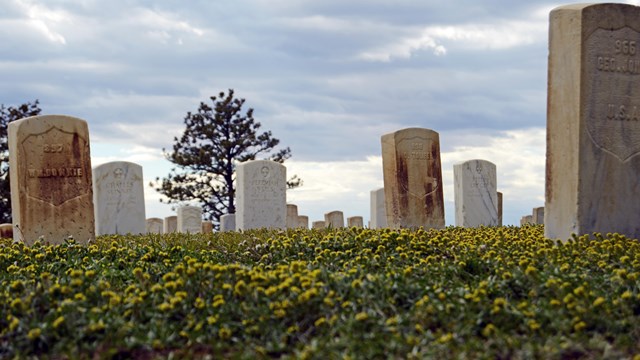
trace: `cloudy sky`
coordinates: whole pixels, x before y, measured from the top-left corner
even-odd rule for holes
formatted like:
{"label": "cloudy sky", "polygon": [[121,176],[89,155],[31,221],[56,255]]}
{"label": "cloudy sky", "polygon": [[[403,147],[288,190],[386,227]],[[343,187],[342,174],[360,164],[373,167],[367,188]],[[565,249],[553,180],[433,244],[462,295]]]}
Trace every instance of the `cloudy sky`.
{"label": "cloudy sky", "polygon": [[[380,136],[407,127],[425,127],[440,133],[447,224],[454,224],[453,163],[478,158],[497,164],[499,189],[504,195],[504,224],[518,224],[521,216],[544,204],[544,173],[548,20],[549,10],[564,3],[543,1],[469,0],[354,0],[346,1],[276,0],[196,1],[0,0],[0,103],[9,106],[39,99],[43,114],[66,114],[84,119],[89,123],[93,166],[118,159],[142,164],[146,181],[168,174],[171,165],[161,154],[184,129],[183,116],[220,91],[231,88],[255,110],[254,118],[292,150],[293,157],[285,163],[289,175],[298,174],[305,186],[287,193],[288,202],[298,205],[299,213],[319,221],[327,211],[342,210],[346,217],[360,215],[368,222],[370,191],[383,186]],[[160,196],[150,188],[146,189],[147,218],[173,215],[169,206],[158,203]]]}

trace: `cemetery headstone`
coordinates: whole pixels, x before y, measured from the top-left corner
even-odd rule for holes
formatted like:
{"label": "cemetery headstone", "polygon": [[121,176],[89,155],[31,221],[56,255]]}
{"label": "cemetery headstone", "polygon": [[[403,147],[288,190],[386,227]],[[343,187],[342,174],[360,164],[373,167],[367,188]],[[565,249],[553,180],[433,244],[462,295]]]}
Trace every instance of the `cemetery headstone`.
{"label": "cemetery headstone", "polygon": [[437,132],[428,129],[418,128],[407,128],[382,136],[381,140],[382,146],[383,171],[386,213],[388,226],[394,228],[417,228],[422,226],[426,228],[444,228],[445,224],[442,178],[440,155],[439,136]]}
{"label": "cemetery headstone", "polygon": [[532,215],[526,215],[521,217],[520,223],[521,227],[522,225],[526,225],[533,224],[533,219]]}
{"label": "cemetery headstone", "polygon": [[254,160],[238,164],[236,168],[237,178],[237,187],[236,198],[237,202],[236,215],[236,229],[245,230],[261,228],[285,229],[286,225],[286,167],[279,163],[267,160]]}
{"label": "cemetery headstone", "polygon": [[202,221],[201,226],[201,232],[206,234],[209,233],[213,232],[213,223],[210,221]]}
{"label": "cemetery headstone", "polygon": [[298,227],[298,209],[297,205],[293,204],[286,204],[286,227],[289,228],[294,228]]}
{"label": "cemetery headstone", "polygon": [[457,226],[467,227],[490,226],[496,226],[499,224],[498,213],[498,202],[496,176],[496,165],[486,160],[473,159],[460,163],[454,165],[455,222]]}
{"label": "cemetery headstone", "polygon": [[10,223],[2,223],[4,224],[0,224],[0,238],[4,238],[11,239],[13,238],[13,225]]}
{"label": "cemetery headstone", "polygon": [[181,233],[201,233],[202,229],[202,211],[201,207],[195,206],[182,206],[177,209],[177,231]]}
{"label": "cemetery headstone", "polygon": [[325,216],[325,226],[327,227],[336,228],[340,228],[344,227],[344,216],[342,211],[330,211],[332,212],[325,213],[324,218]]}
{"label": "cemetery headstone", "polygon": [[640,155],[640,41],[640,6],[609,4],[579,4],[557,7],[550,14],[548,81],[546,175],[545,194],[545,237],[566,240],[574,233],[578,235],[615,232],[634,238],[640,238]]}
{"label": "cemetery headstone", "polygon": [[163,219],[159,218],[150,218],[146,219],[146,232],[150,234],[153,233],[158,234],[162,234],[163,232],[163,226],[164,222]]}
{"label": "cemetery headstone", "polygon": [[376,229],[383,228],[387,227],[387,220],[385,206],[384,188],[379,188],[370,192],[370,219],[369,228]]}
{"label": "cemetery headstone", "polygon": [[234,231],[236,230],[236,226],[235,219],[236,218],[235,214],[225,214],[220,217],[220,231],[224,232],[225,231]]}
{"label": "cemetery headstone", "polygon": [[44,115],[31,117],[9,123],[8,128],[11,198],[13,223],[16,228],[14,232],[14,239],[22,240],[29,246],[40,237],[53,244],[61,243],[70,236],[80,243],[86,243],[95,237],[95,228],[89,134],[87,123],[83,120],[73,117],[57,115]]}
{"label": "cemetery headstone", "polygon": [[164,218],[163,229],[163,233],[167,234],[177,232],[177,217],[178,216],[174,215],[173,216],[169,216]]}
{"label": "cemetery headstone", "polygon": [[299,215],[298,218],[298,223],[297,227],[305,229],[308,229],[309,227],[309,217],[305,215]]}
{"label": "cemetery headstone", "polygon": [[358,227],[362,228],[363,226],[363,217],[361,216],[354,216],[352,217],[348,217],[347,220],[348,227]]}
{"label": "cemetery headstone", "polygon": [[142,234],[146,232],[144,190],[142,166],[131,162],[121,161],[115,161],[96,166],[93,170],[93,189],[96,235],[117,234]]}
{"label": "cemetery headstone", "polygon": [[544,207],[535,207],[537,208],[533,208],[532,215],[532,222],[535,224],[544,224]]}

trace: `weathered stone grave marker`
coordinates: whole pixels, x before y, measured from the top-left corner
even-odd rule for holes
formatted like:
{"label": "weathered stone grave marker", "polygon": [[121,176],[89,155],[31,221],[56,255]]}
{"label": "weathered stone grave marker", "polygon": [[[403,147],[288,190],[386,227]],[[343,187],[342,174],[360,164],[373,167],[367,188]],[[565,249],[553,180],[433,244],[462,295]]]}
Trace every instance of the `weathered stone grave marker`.
{"label": "weathered stone grave marker", "polygon": [[163,229],[163,231],[165,234],[177,232],[177,217],[178,216],[174,215],[173,216],[169,216],[164,218]]}
{"label": "weathered stone grave marker", "polygon": [[545,237],[567,240],[572,233],[581,234],[617,232],[635,238],[640,236],[640,132],[640,7],[623,4],[575,4],[556,8],[550,14],[549,59],[548,69],[547,150],[545,199]]}
{"label": "weathered stone grave marker", "polygon": [[93,188],[96,235],[115,234],[142,234],[146,231],[143,175],[141,165],[124,161],[115,161],[96,166],[93,170]]}
{"label": "weathered stone grave marker", "polygon": [[440,157],[439,136],[437,132],[428,129],[418,128],[407,128],[382,136],[381,140],[382,146],[383,170],[386,214],[388,226],[394,228],[416,228],[422,226],[426,228],[444,228],[445,224],[441,164]]}
{"label": "weathered stone grave marker", "polygon": [[325,219],[324,221],[326,227],[336,228],[340,228],[344,227],[344,216],[342,211],[332,211],[324,214]]}
{"label": "weathered stone grave marker", "polygon": [[298,209],[297,205],[293,204],[287,204],[286,207],[286,227],[289,228],[294,228],[298,227]]}
{"label": "weathered stone grave marker", "polygon": [[163,223],[164,225],[163,219],[159,218],[150,218],[146,219],[146,232],[149,234],[153,233],[158,234],[162,234],[163,232]]}
{"label": "weathered stone grave marker", "polygon": [[267,160],[254,160],[239,164],[236,169],[237,179],[237,189],[236,198],[237,202],[236,215],[236,229],[245,230],[261,228],[285,229],[286,225],[286,167],[279,163]]}
{"label": "weathered stone grave marker", "polygon": [[363,217],[361,216],[355,216],[351,217],[348,217],[347,219],[347,223],[348,227],[358,227],[362,228],[363,226]]}
{"label": "weathered stone grave marker", "polygon": [[8,130],[10,173],[13,224],[17,227],[14,232],[14,239],[21,240],[30,245],[41,236],[47,241],[54,244],[62,243],[69,235],[81,244],[95,238],[95,228],[89,134],[87,123],[83,120],[73,117],[57,115],[46,115],[27,118],[9,123]]}
{"label": "weathered stone grave marker", "polygon": [[201,207],[195,206],[188,206],[182,206],[177,209],[177,231],[181,233],[202,233],[202,211]]}
{"label": "weathered stone grave marker", "polygon": [[490,226],[496,226],[499,224],[498,213],[498,201],[496,177],[496,165],[486,160],[475,159],[459,163],[454,165],[455,222],[457,226],[467,227]]}
{"label": "weathered stone grave marker", "polygon": [[201,232],[207,234],[213,232],[213,223],[210,221],[202,221],[201,226]]}

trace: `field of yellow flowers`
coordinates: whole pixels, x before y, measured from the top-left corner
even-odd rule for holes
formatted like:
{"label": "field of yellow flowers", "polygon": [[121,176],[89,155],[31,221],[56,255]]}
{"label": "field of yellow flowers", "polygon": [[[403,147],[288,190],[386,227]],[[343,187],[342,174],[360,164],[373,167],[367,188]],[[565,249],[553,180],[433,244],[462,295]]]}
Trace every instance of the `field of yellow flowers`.
{"label": "field of yellow flowers", "polygon": [[55,247],[39,240],[32,248],[0,239],[0,358],[200,358],[206,355],[237,358],[557,358],[640,358],[640,242],[615,234],[576,237],[565,243],[544,239],[542,226],[466,229],[452,226],[443,230],[393,230],[345,229],[262,231],[189,235],[105,236],[84,247],[71,240]]}

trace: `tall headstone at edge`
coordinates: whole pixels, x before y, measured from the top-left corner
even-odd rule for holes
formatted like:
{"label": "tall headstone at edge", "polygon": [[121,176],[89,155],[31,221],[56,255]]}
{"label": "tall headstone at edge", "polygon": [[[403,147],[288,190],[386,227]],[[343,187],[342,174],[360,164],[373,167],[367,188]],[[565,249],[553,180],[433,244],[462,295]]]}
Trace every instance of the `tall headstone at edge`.
{"label": "tall headstone at edge", "polygon": [[198,206],[193,206],[185,205],[187,206],[182,206],[177,209],[177,231],[181,233],[189,233],[193,234],[202,232],[202,208]]}
{"label": "tall headstone at edge", "polygon": [[286,206],[286,167],[279,163],[267,160],[254,160],[238,164],[236,168],[237,189],[236,196],[237,203],[236,212],[236,230],[245,230],[261,228],[285,229],[287,213]]}
{"label": "tall headstone at edge", "polygon": [[144,234],[146,230],[146,223],[142,166],[131,162],[121,161],[115,161],[102,164],[93,168],[93,188],[96,235],[115,234]]}
{"label": "tall headstone at edge", "polygon": [[17,227],[14,232],[14,239],[23,241],[28,245],[32,244],[41,236],[47,241],[53,244],[61,243],[70,236],[80,243],[86,243],[95,237],[95,228],[89,134],[87,123],[83,120],[73,117],[58,115],[33,116],[9,123],[8,136],[12,209],[13,224]]}
{"label": "tall headstone at edge", "polygon": [[443,191],[439,139],[438,133],[430,129],[418,128],[407,128],[389,134],[383,135],[381,139],[382,147],[383,172],[385,204],[388,226],[392,228],[445,228]]}
{"label": "tall headstone at edge", "polygon": [[580,235],[596,232],[604,233],[617,232],[633,238],[640,238],[640,132],[640,7],[623,4],[578,4],[558,7],[550,12],[549,44],[545,205],[545,237],[566,240],[574,233]]}
{"label": "tall headstone at edge", "polygon": [[375,190],[370,191],[370,228],[375,229],[383,228],[387,227],[387,221],[385,207],[385,203],[384,188],[380,188]]}
{"label": "tall headstone at edge", "polygon": [[475,159],[460,163],[454,164],[454,187],[455,209],[455,220],[456,226],[468,227],[489,226],[498,226],[499,224],[496,170],[495,164],[485,160]]}

